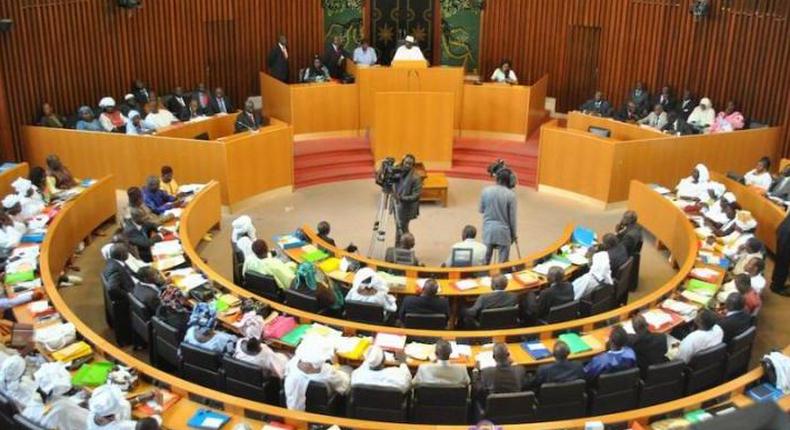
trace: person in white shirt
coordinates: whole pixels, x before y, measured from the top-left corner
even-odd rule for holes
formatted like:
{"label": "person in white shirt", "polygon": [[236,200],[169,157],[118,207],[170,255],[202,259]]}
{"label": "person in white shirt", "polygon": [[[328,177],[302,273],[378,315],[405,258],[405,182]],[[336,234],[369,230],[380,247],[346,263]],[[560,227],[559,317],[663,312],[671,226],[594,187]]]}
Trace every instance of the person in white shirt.
{"label": "person in white shirt", "polygon": [[409,391],[411,387],[412,376],[407,365],[402,362],[396,367],[385,367],[385,358],[383,350],[379,347],[374,345],[368,348],[365,354],[364,362],[356,369],[352,372],[351,379],[351,387],[362,385],[395,388],[404,393]]}
{"label": "person in white shirt", "polygon": [[283,379],[285,372],[285,368],[288,362],[288,358],[283,354],[278,352],[274,352],[269,346],[262,344],[258,338],[254,337],[239,339],[236,344],[235,351],[233,355],[234,358],[260,367],[265,371],[279,379]]}
{"label": "person in white shirt", "polygon": [[609,255],[607,250],[602,250],[593,254],[589,271],[585,274],[573,281],[574,296],[574,300],[578,300],[595,290],[598,286],[606,284],[613,285],[613,280],[611,274],[610,262]]}
{"label": "person in white shirt", "polygon": [[491,76],[491,81],[499,83],[506,83],[514,85],[518,85],[518,80],[516,74],[512,69],[510,60],[505,59],[501,63],[500,67],[495,70]]}
{"label": "person in white shirt", "polygon": [[748,186],[753,186],[765,192],[767,192],[773,181],[773,179],[769,171],[771,163],[770,159],[767,157],[762,157],[757,163],[755,169],[751,170],[744,175],[744,183]]}
{"label": "person in white shirt", "polygon": [[42,401],[37,390],[37,386],[31,378],[25,375],[26,371],[26,363],[24,358],[18,354],[7,357],[0,365],[0,391],[13,401],[18,408],[22,409],[29,404]]}
{"label": "person in white shirt", "polygon": [[676,194],[679,198],[693,200],[700,200],[705,199],[708,193],[709,181],[710,177],[709,172],[706,166],[702,164],[697,164],[693,170],[691,176],[685,178],[680,181],[676,188]]}
{"label": "person in white shirt", "polygon": [[435,351],[436,361],[433,363],[425,363],[420,365],[413,380],[413,385],[465,386],[469,385],[470,381],[469,375],[465,366],[457,364],[453,364],[449,362],[450,356],[452,352],[452,348],[449,342],[443,339],[438,339],[435,345]]}
{"label": "person in white shirt", "polygon": [[420,48],[416,45],[415,38],[412,35],[406,36],[404,45],[400,46],[397,50],[392,60],[393,62],[400,61],[425,61],[425,58]]}
{"label": "person in white shirt", "polygon": [[110,384],[105,384],[95,389],[92,393],[88,403],[89,411],[85,428],[89,430],[130,430],[135,429],[136,423],[131,420],[131,405],[125,398],[124,394],[118,386]]}
{"label": "person in white shirt", "polygon": [[23,224],[25,223],[25,219],[22,215],[22,207],[21,198],[16,194],[9,194],[2,199],[2,205],[5,212],[16,225],[16,223]]}
{"label": "person in white shirt", "polygon": [[653,111],[648,115],[644,118],[638,121],[639,124],[644,125],[657,130],[661,130],[667,123],[667,115],[664,108],[661,104],[656,104]]}
{"label": "person in white shirt", "polygon": [[100,100],[99,105],[102,111],[99,117],[99,122],[101,126],[105,131],[109,132],[122,131],[127,123],[127,119],[120,110],[116,109],[116,104],[114,99],[110,97],[105,97]]}
{"label": "person in white shirt", "polygon": [[152,128],[150,123],[142,120],[141,114],[137,110],[133,110],[129,112],[128,121],[126,125],[126,135],[144,135],[153,133],[155,130]]}
{"label": "person in white shirt", "polygon": [[46,206],[43,201],[43,198],[31,181],[26,178],[19,177],[10,185],[13,187],[20,199],[20,204],[22,209],[21,213],[22,219],[29,219],[43,212]]}
{"label": "person in white shirt", "polygon": [[21,238],[27,230],[25,224],[14,220],[4,210],[0,210],[0,248],[9,249],[13,248],[19,245]]}
{"label": "person in white shirt", "polygon": [[444,264],[449,267],[453,267],[453,250],[471,250],[471,266],[479,266],[487,264],[485,258],[486,258],[487,246],[484,244],[476,240],[477,230],[473,225],[467,225],[463,228],[462,235],[462,241],[455,243],[452,247],[451,252]]}
{"label": "person in white shirt", "polygon": [[360,42],[360,46],[355,49],[353,53],[353,59],[354,63],[362,65],[367,65],[369,66],[377,64],[377,55],[375,49],[371,48],[367,39],[362,39]]}
{"label": "person in white shirt", "polygon": [[699,104],[692,112],[687,119],[687,123],[699,132],[707,133],[717,116],[710,99],[705,97],[701,99]]}
{"label": "person in white shirt", "polygon": [[695,320],[695,324],[697,329],[688,335],[681,341],[674,358],[689,363],[696,354],[705,349],[721,344],[723,340],[723,331],[717,324],[717,319],[714,313],[707,309],[703,309],[698,314]]}
{"label": "person in white shirt", "polygon": [[42,364],[33,376],[40,392],[45,397],[42,402],[32,402],[27,405],[22,412],[23,416],[45,428],[63,430],[80,430],[84,429],[89,412],[80,406],[77,399],[65,396],[72,388],[71,375],[62,362],[49,362]]}
{"label": "person in white shirt", "polygon": [[169,126],[174,123],[180,122],[171,112],[164,108],[160,108],[157,101],[150,101],[145,107],[146,114],[144,122],[144,125],[149,128],[155,130]]}
{"label": "person in white shirt", "polygon": [[341,394],[347,393],[350,387],[350,377],[345,371],[329,363],[334,357],[333,347],[321,337],[308,337],[303,339],[297,348],[294,356],[288,363],[285,372],[283,387],[286,398],[286,404],[288,409],[300,411],[304,411],[306,407],[306,393],[309,383],[313,381],[326,383],[330,389]]}
{"label": "person in white shirt", "polygon": [[252,253],[252,244],[257,238],[257,233],[250,217],[246,215],[242,215],[234,220],[232,224],[231,240],[232,244],[246,256]]}
{"label": "person in white shirt", "polygon": [[386,312],[391,313],[397,310],[396,298],[389,294],[389,288],[383,278],[376,273],[373,269],[365,267],[356,272],[353,280],[352,287],[345,297],[346,302],[351,301],[375,304],[383,308]]}
{"label": "person in white shirt", "polygon": [[724,210],[725,206],[730,206],[737,202],[734,194],[730,192],[726,192],[717,201],[710,205],[708,209],[703,211],[704,216],[717,224],[725,224],[728,220]]}

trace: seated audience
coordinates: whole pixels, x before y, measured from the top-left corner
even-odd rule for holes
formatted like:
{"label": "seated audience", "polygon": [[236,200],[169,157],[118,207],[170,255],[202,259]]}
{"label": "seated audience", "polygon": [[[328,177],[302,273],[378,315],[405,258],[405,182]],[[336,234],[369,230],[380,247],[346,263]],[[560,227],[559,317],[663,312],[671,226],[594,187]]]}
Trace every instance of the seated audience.
{"label": "seated audience", "polygon": [[757,294],[760,296],[767,283],[767,282],[763,274],[765,267],[765,262],[763,258],[752,258],[746,265],[744,268],[744,273],[750,276],[750,284]]}
{"label": "seated audience", "polygon": [[241,252],[244,258],[252,253],[252,244],[257,238],[257,231],[252,222],[251,218],[245,214],[232,221],[231,242],[234,247]]}
{"label": "seated audience", "polygon": [[681,114],[673,112],[670,112],[667,118],[667,122],[661,130],[666,133],[677,136],[681,136],[693,134],[694,131],[688,124]]}
{"label": "seated audience", "polygon": [[767,192],[771,186],[773,179],[769,171],[771,164],[770,158],[766,157],[762,157],[757,163],[756,167],[748,172],[744,176],[744,181],[745,185],[754,187],[758,189],[762,192]]}
{"label": "seated audience", "polygon": [[727,235],[721,238],[721,245],[715,243],[714,249],[723,253],[726,257],[730,258],[738,254],[742,246],[744,246],[749,239],[754,237],[758,223],[749,211],[741,210],[736,212],[735,223],[734,230]]}
{"label": "seated audience", "polygon": [[210,115],[225,114],[235,111],[229,98],[225,96],[223,88],[222,87],[215,88],[213,97],[210,98],[207,109]]}
{"label": "seated audience", "polygon": [[178,118],[165,108],[160,108],[158,101],[154,100],[145,105],[144,108],[146,114],[144,123],[147,128],[155,130],[158,130],[179,122]]}
{"label": "seated audience", "polygon": [[414,252],[415,240],[413,234],[409,233],[404,233],[400,239],[399,246],[387,248],[385,252],[385,262],[409,265],[419,265],[419,263]]}
{"label": "seated audience", "polygon": [[713,105],[710,99],[704,96],[700,101],[698,106],[696,106],[687,119],[687,123],[698,132],[703,133],[708,133],[711,126],[713,125],[716,115]]}
{"label": "seated audience", "polygon": [[615,119],[625,122],[631,123],[635,123],[639,121],[642,117],[639,112],[636,104],[632,101],[628,101],[624,106],[623,109],[615,114]]}
{"label": "seated audience", "polygon": [[658,104],[662,106],[665,112],[672,112],[675,107],[675,102],[673,97],[669,86],[663,86],[660,93],[655,97],[653,104],[654,105]]}
{"label": "seated audience", "polygon": [[47,362],[40,365],[33,373],[34,380],[38,387],[42,402],[37,401],[40,399],[34,397],[24,408],[21,413],[29,420],[47,429],[72,430],[83,430],[89,413],[87,409],[81,407],[77,400],[68,395],[72,389],[71,375],[63,363],[55,362]]}
{"label": "seated audience", "polygon": [[598,116],[610,116],[611,107],[610,103],[604,99],[603,93],[600,91],[596,91],[593,98],[584,103],[580,108],[583,113]]}
{"label": "seated audience", "polygon": [[199,101],[195,99],[191,99],[189,103],[188,108],[182,111],[178,118],[184,122],[193,120],[199,118],[204,118],[209,114],[205,107],[201,107]]}
{"label": "seated audience", "polygon": [[667,114],[664,110],[663,106],[659,104],[656,104],[652,112],[642,119],[638,121],[639,124],[648,126],[654,129],[658,130],[662,130],[666,126],[667,122]]}
{"label": "seated audience", "polygon": [[243,269],[244,274],[252,272],[273,277],[279,289],[287,289],[293,281],[295,277],[296,263],[292,262],[285,262],[269,253],[268,245],[264,240],[258,239],[252,242],[250,249],[251,253],[246,255],[244,260]]}
{"label": "seated audience", "polygon": [[135,287],[135,282],[130,270],[124,265],[128,257],[128,249],[123,244],[114,244],[110,249],[110,259],[107,260],[103,272],[103,276],[111,298],[126,302],[126,293],[132,293]]}
{"label": "seated audience", "polygon": [[778,176],[772,184],[768,191],[767,196],[773,200],[778,202],[786,207],[790,207],[790,164],[787,164],[783,170],[779,172]]}
{"label": "seated audience", "polygon": [[731,272],[734,275],[745,273],[745,269],[750,260],[754,258],[762,259],[764,256],[764,248],[762,242],[755,237],[750,237],[742,247],[738,249],[738,252],[729,258],[734,262]]}
{"label": "seated audience", "polygon": [[238,114],[235,125],[235,132],[238,133],[246,131],[257,130],[269,124],[269,119],[263,116],[255,110],[254,101],[250,98],[248,98],[244,106],[244,110]]}
{"label": "seated audience", "polygon": [[494,345],[492,353],[496,366],[484,368],[474,372],[472,384],[474,396],[481,404],[485,404],[485,400],[489,394],[512,393],[521,392],[525,386],[526,373],[523,366],[513,364],[507,345],[501,342]]}
{"label": "seated audience", "polygon": [[24,408],[29,404],[34,402],[41,403],[41,399],[35,383],[29,376],[25,375],[26,371],[26,361],[21,355],[15,354],[7,357],[0,365],[0,391],[12,401],[20,410]]}
{"label": "seated audience", "polygon": [[135,79],[132,84],[131,92],[134,96],[137,102],[141,105],[143,105],[155,99],[155,95],[153,91],[148,89],[145,83],[140,79]]}
{"label": "seated audience", "polygon": [[187,329],[183,342],[206,350],[221,353],[233,351],[237,340],[236,336],[223,331],[219,331],[207,326],[193,325]]}
{"label": "seated audience", "polygon": [[142,261],[137,254],[136,248],[131,245],[126,237],[123,233],[123,229],[119,229],[112,235],[111,242],[103,246],[100,251],[105,261],[110,260],[110,250],[114,244],[121,244],[125,246],[128,252],[128,257],[124,262],[131,272],[138,275],[140,268],[150,265]]}
{"label": "seated audience", "polygon": [[323,64],[321,60],[318,55],[315,55],[313,59],[312,65],[304,70],[302,77],[302,82],[325,82],[330,80],[330,74],[328,69]]}
{"label": "seated audience", "polygon": [[38,126],[53,128],[66,128],[66,122],[65,118],[55,113],[51,103],[47,102],[44,102],[41,107],[41,115],[37,123]]}
{"label": "seated audience", "polygon": [[634,350],[627,346],[628,340],[627,333],[621,325],[617,325],[611,331],[608,343],[608,350],[596,356],[588,363],[584,367],[585,376],[588,381],[594,380],[600,375],[628,369],[635,367],[637,362]]}
{"label": "seated audience", "polygon": [[633,350],[636,356],[637,365],[642,369],[647,369],[649,366],[662,363],[667,361],[666,355],[668,347],[667,340],[667,335],[664,333],[656,333],[650,332],[648,323],[643,315],[639,314],[632,319],[632,326],[635,334],[628,336],[628,344]]}
{"label": "seated audience", "polygon": [[326,221],[322,221],[317,224],[317,233],[319,238],[333,246],[337,246],[335,242],[329,235],[331,231],[331,225]]}
{"label": "seated audience", "polygon": [[63,165],[58,156],[51,154],[46,158],[48,186],[51,194],[55,194],[59,191],[75,187],[77,183],[70,171]]}
{"label": "seated audience", "polygon": [[404,322],[406,314],[417,314],[421,315],[430,314],[443,314],[448,317],[450,313],[448,299],[445,297],[438,297],[439,286],[436,280],[431,278],[427,280],[423,286],[419,296],[408,295],[404,298],[400,308],[400,320]]}
{"label": "seated audience", "polygon": [[726,298],[724,314],[719,319],[718,324],[723,333],[723,342],[728,343],[734,338],[745,331],[753,325],[753,316],[746,310],[745,303],[745,299],[739,292],[733,292]]}
{"label": "seated audience", "polygon": [[603,285],[613,285],[612,272],[610,266],[609,252],[605,249],[600,249],[592,255],[591,262],[588,272],[573,281],[574,295],[573,300],[579,300],[595,291],[599,287]]}
{"label": "seated audience", "polygon": [[482,311],[490,309],[497,309],[510,307],[518,305],[518,295],[505,291],[508,285],[508,278],[500,274],[492,277],[491,282],[491,293],[480,294],[472,306],[463,310],[462,316],[464,320],[464,327],[473,327],[477,325]]}
{"label": "seated audience", "polygon": [[512,84],[513,85],[517,85],[518,81],[517,77],[515,73],[512,69],[511,61],[506,59],[501,62],[499,67],[492,74],[490,79],[492,82]]}
{"label": "seated audience", "polygon": [[162,241],[162,237],[156,232],[156,227],[150,224],[139,224],[131,217],[124,221],[124,228],[123,233],[129,242],[137,248],[140,259],[147,263],[151,263],[153,259],[151,252],[151,247],[156,243]]}
{"label": "seated audience", "polygon": [[644,86],[644,82],[639,81],[635,84],[635,88],[631,91],[629,96],[629,100],[635,103],[637,107],[638,112],[642,115],[646,114],[646,113],[649,108],[650,95]]}
{"label": "seated audience", "polygon": [[443,339],[438,339],[435,345],[435,351],[436,361],[432,363],[426,363],[420,364],[413,379],[413,385],[444,386],[456,387],[469,385],[470,379],[466,367],[462,365],[449,362],[452,351],[452,348],[449,342]]}
{"label": "seated audience", "polygon": [[743,300],[744,309],[749,315],[756,316],[762,305],[761,296],[751,287],[751,280],[748,274],[742,273],[734,276],[734,281],[736,290],[741,296]]}
{"label": "seated audience", "polygon": [[698,104],[695,99],[690,90],[686,89],[683,94],[683,96],[679,104],[678,109],[680,115],[686,122]]}
{"label": "seated audience", "polygon": [[534,378],[530,384],[533,390],[539,390],[541,386],[546,383],[561,383],[573,381],[579,379],[584,379],[585,375],[583,365],[577,361],[569,361],[570,349],[566,343],[560,340],[555,343],[553,350],[554,363],[540,365]]}
{"label": "seated audience", "polygon": [[745,121],[744,117],[736,108],[735,102],[730,100],[727,103],[725,110],[719,112],[709,130],[712,133],[731,132],[731,131],[743,129],[745,125]]}
{"label": "seated audience", "polygon": [[177,198],[160,189],[160,181],[158,176],[149,176],[146,181],[146,186],[142,191],[145,204],[154,214],[161,215],[168,210],[180,206],[181,201]]}
{"label": "seated audience", "polygon": [[180,86],[176,86],[173,91],[171,95],[168,99],[166,105],[167,110],[173,114],[180,119],[183,115],[184,111],[188,110],[189,102],[189,97],[184,93],[184,89]]}
{"label": "seated audience", "polygon": [[137,187],[132,187],[127,190],[127,194],[129,206],[129,216],[133,219],[135,223],[141,226],[149,226],[158,227],[174,219],[173,214],[159,215],[155,213],[145,204],[143,192]]}
{"label": "seated audience", "polygon": [[623,215],[620,222],[615,226],[615,233],[618,239],[625,247],[630,257],[640,252],[643,241],[643,229],[638,223],[637,213],[632,210],[626,210]]}
{"label": "seated audience", "polygon": [[159,296],[166,286],[167,283],[163,275],[157,270],[150,266],[146,266],[141,268],[138,274],[139,282],[136,282],[132,293],[134,297],[144,304],[153,315],[160,306],[160,300]]}
{"label": "seated audience", "polygon": [[169,195],[175,197],[179,197],[179,186],[174,177],[173,171],[172,167],[166,165],[161,167],[160,174],[160,189]]}
{"label": "seated audience", "polygon": [[283,379],[285,372],[285,368],[288,363],[288,358],[282,353],[273,351],[268,345],[261,343],[257,337],[248,337],[240,339],[236,342],[233,358],[262,368],[265,374],[271,375],[279,379]]}
{"label": "seated audience", "polygon": [[78,110],[78,119],[75,126],[75,130],[88,131],[104,131],[103,127],[99,121],[95,116],[93,110],[88,106],[81,106]]}
{"label": "seated audience", "polygon": [[331,346],[319,338],[313,337],[308,337],[301,342],[296,349],[294,357],[289,361],[286,367],[283,388],[285,395],[287,408],[291,410],[304,411],[306,407],[306,394],[308,386],[311,381],[324,383],[333,391],[342,394],[347,393],[350,387],[350,378],[347,373],[328,362],[334,359],[334,353]]}
{"label": "seated audience", "polygon": [[320,310],[328,309],[332,311],[337,311],[342,309],[345,300],[343,295],[339,288],[329,282],[324,273],[316,270],[314,264],[307,262],[299,264],[297,269],[295,278],[291,284],[290,289],[317,299]]}
{"label": "seated audience", "polygon": [[736,198],[734,194],[730,192],[725,192],[713,203],[702,207],[701,210],[706,220],[708,220],[716,225],[722,225],[728,222],[729,220],[725,212],[727,207],[736,204]]}
{"label": "seated audience", "polygon": [[365,353],[364,361],[359,367],[352,372],[350,381],[351,387],[358,386],[371,386],[391,388],[397,389],[403,393],[407,392],[411,389],[412,381],[412,375],[406,363],[400,362],[398,366],[385,367],[385,358],[383,350],[379,347],[374,345],[369,347]]}
{"label": "seated audience", "polygon": [[156,311],[156,317],[176,329],[180,335],[184,334],[187,328],[190,315],[190,311],[188,307],[188,298],[182,293],[180,289],[174,286],[169,286],[164,289],[160,295],[160,304]]}
{"label": "seated audience", "polygon": [[705,349],[721,344],[723,339],[723,332],[717,323],[717,319],[714,313],[707,309],[702,309],[698,313],[695,319],[696,330],[687,335],[680,343],[676,351],[670,351],[671,358],[683,360],[685,363],[689,363],[696,354]]}
{"label": "seated audience", "polygon": [[470,266],[481,266],[486,264],[486,255],[487,249],[486,245],[476,240],[477,230],[473,225],[467,225],[463,228],[462,235],[462,241],[456,243],[452,246],[452,250],[448,258],[445,263],[446,266],[453,267],[453,250],[467,250],[471,251],[471,257]]}
{"label": "seated audience", "polygon": [[151,123],[142,120],[141,114],[138,111],[134,110],[129,112],[128,121],[126,125],[126,135],[144,135],[151,134],[155,132],[155,128],[153,128]]}
{"label": "seated audience", "polygon": [[353,53],[353,59],[354,63],[361,65],[367,65],[369,66],[377,64],[377,55],[375,49],[371,48],[367,39],[364,38],[360,40],[360,46],[355,49]]}
{"label": "seated audience", "polygon": [[85,423],[85,429],[92,430],[106,429],[107,430],[119,430],[136,428],[136,423],[131,420],[131,406],[125,395],[119,386],[108,383],[93,390],[88,403],[89,414]]}
{"label": "seated audience", "polygon": [[407,35],[404,40],[404,44],[398,47],[393,57],[392,62],[403,61],[426,61],[425,57],[419,46],[416,42],[415,37],[411,35]]}
{"label": "seated audience", "polygon": [[130,112],[135,111],[140,112],[143,110],[140,104],[138,103],[133,94],[129,93],[124,96],[124,101],[121,103],[120,108],[122,114],[128,117]]}
{"label": "seated audience", "polygon": [[121,132],[125,131],[125,126],[127,122],[127,118],[116,108],[115,100],[110,97],[104,97],[99,101],[99,106],[102,111],[99,117],[99,121],[104,131],[111,132]]}
{"label": "seated audience", "polygon": [[564,271],[561,267],[555,266],[549,269],[546,278],[549,287],[543,289],[536,298],[535,291],[530,291],[526,296],[526,305],[524,306],[526,314],[526,320],[533,323],[543,319],[547,316],[552,308],[573,301],[574,292],[573,285],[565,280],[565,275]]}
{"label": "seated audience", "polygon": [[690,200],[701,200],[707,198],[708,192],[710,175],[706,166],[698,163],[692,171],[691,176],[685,178],[680,181],[676,188],[676,194],[678,198]]}
{"label": "seated audience", "polygon": [[345,298],[346,302],[351,301],[368,303],[377,305],[383,308],[386,313],[392,313],[396,312],[397,308],[396,298],[389,293],[389,289],[385,281],[371,268],[366,267],[357,271],[354,276],[351,288]]}

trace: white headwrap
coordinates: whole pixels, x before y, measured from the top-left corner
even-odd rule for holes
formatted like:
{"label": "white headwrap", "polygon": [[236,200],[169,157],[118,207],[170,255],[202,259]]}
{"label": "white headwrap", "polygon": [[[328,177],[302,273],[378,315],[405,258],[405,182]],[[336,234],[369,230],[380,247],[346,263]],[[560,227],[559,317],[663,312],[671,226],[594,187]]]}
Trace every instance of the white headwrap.
{"label": "white headwrap", "polygon": [[333,357],[334,353],[331,342],[327,342],[323,337],[310,336],[304,338],[297,348],[296,347],[295,355],[299,361],[305,362],[317,367],[328,361]]}
{"label": "white headwrap", "polygon": [[242,215],[234,220],[232,223],[232,230],[231,237],[232,243],[236,243],[240,237],[245,236],[249,236],[252,241],[257,240],[256,231],[254,226],[250,217],[246,215]]}
{"label": "white headwrap", "polygon": [[699,183],[705,183],[709,181],[710,177],[708,168],[705,165],[700,163],[695,166],[695,170],[699,173],[698,180]]}
{"label": "white headwrap", "polygon": [[123,405],[125,398],[123,393],[118,386],[110,384],[105,384],[95,389],[90,398],[88,404],[90,412],[96,416],[103,417],[112,415],[117,416],[122,414],[124,409]]}
{"label": "white headwrap", "polygon": [[55,362],[42,363],[38,370],[34,373],[34,378],[41,390],[45,393],[55,396],[61,396],[69,391],[72,387],[70,374],[63,363]]}
{"label": "white headwrap", "polygon": [[704,105],[705,107],[709,109],[712,108],[712,102],[709,98],[705,97],[703,97],[700,101],[699,105]]}
{"label": "white headwrap", "polygon": [[600,284],[613,284],[610,261],[608,252],[600,251],[593,254],[590,269],[591,276]]}
{"label": "white headwrap", "polygon": [[415,43],[415,38],[413,36],[409,35],[405,37],[405,41],[411,43]]}
{"label": "white headwrap", "polygon": [[12,355],[5,360],[0,367],[0,390],[7,391],[12,391],[9,389],[18,384],[26,369],[26,364],[24,359],[19,355]]}
{"label": "white headwrap", "polygon": [[723,194],[722,198],[730,204],[736,202],[736,196],[731,192],[727,192]]}
{"label": "white headwrap", "polygon": [[131,120],[136,117],[140,117],[141,115],[138,111],[134,110],[130,110],[128,115],[128,119]]}
{"label": "white headwrap", "polygon": [[377,272],[370,268],[366,267],[356,272],[353,279],[352,288],[358,290],[361,288],[366,288],[371,287],[379,291],[388,292],[388,287],[386,282]]}
{"label": "white headwrap", "polygon": [[124,96],[124,100],[129,100],[134,99],[134,95],[130,93],[129,93]]}
{"label": "white headwrap", "polygon": [[708,184],[708,190],[713,192],[714,196],[718,198],[726,191],[726,187],[722,184],[718,182],[710,181]]}
{"label": "white headwrap", "polygon": [[378,346],[374,345],[369,347],[365,353],[364,357],[364,362],[368,367],[372,368],[380,366],[384,360],[384,351]]}
{"label": "white headwrap", "polygon": [[11,183],[11,185],[17,193],[24,196],[33,186],[32,182],[26,178],[20,177]]}
{"label": "white headwrap", "polygon": [[738,210],[736,213],[735,222],[737,227],[745,231],[751,231],[757,227],[757,222],[750,212],[745,210]]}
{"label": "white headwrap", "polygon": [[17,194],[9,194],[2,200],[2,204],[5,209],[10,209],[17,205],[17,204],[21,203],[20,198]]}
{"label": "white headwrap", "polygon": [[114,107],[115,105],[115,100],[111,97],[103,97],[99,102],[99,107],[101,108]]}

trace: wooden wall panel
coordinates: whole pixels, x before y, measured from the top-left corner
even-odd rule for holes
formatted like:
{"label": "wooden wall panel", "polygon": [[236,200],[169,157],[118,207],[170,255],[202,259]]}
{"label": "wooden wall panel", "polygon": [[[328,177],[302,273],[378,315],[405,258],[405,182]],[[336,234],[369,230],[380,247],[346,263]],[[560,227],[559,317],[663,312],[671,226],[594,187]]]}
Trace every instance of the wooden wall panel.
{"label": "wooden wall panel", "polygon": [[[584,61],[567,61],[569,28],[581,26],[601,28],[601,43],[598,55],[597,85],[618,109],[636,80],[644,80],[651,91],[667,83],[678,92],[687,87],[697,94],[710,96],[719,109],[730,99],[737,100],[746,115],[757,121],[786,126],[790,124],[790,38],[790,2],[786,0],[716,0],[712,16],[704,22],[695,23],[688,11],[689,0],[487,0],[482,20],[481,75],[490,74],[502,58],[510,58],[522,82],[530,83],[550,73],[548,96],[560,97],[558,105],[564,112],[592,94],[573,93],[584,82],[573,82],[585,76],[580,69]],[[785,126],[783,138],[784,156],[790,155],[790,136]]]}
{"label": "wooden wall panel", "polygon": [[[314,53],[322,51],[323,11],[320,0],[164,0],[146,1],[143,8],[130,13],[117,7],[114,0],[0,0],[0,17],[14,19],[14,29],[0,35],[0,103],[5,89],[7,116],[0,110],[1,158],[20,159],[21,126],[35,121],[41,101],[49,99],[62,114],[71,114],[82,104],[96,105],[101,96],[112,95],[119,101],[128,92],[132,79],[140,77],[161,94],[169,93],[177,84],[189,89],[204,81],[209,87],[222,86],[238,107],[248,95],[260,95],[258,73],[265,69],[266,57],[280,32],[288,35],[291,72],[294,79],[299,67],[306,65]],[[4,126],[4,116],[11,121]]]}

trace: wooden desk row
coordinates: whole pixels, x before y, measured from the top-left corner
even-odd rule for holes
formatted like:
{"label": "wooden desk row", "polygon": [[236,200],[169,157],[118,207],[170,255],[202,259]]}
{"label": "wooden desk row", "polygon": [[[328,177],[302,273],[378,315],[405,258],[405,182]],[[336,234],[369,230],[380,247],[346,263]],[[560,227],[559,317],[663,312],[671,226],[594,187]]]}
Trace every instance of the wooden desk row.
{"label": "wooden desk row", "polygon": [[[745,172],[751,169],[759,158],[767,156],[776,161],[780,142],[781,129],[776,127],[737,131],[726,133],[675,137],[610,119],[573,112],[568,114],[567,127],[560,127],[557,121],[552,121],[541,128],[539,163],[539,190],[551,189],[566,191],[604,205],[622,201],[628,198],[629,181],[636,180],[647,183],[657,183],[673,186],[682,178],[688,176],[696,164],[703,163],[711,170],[723,172],[734,171]],[[608,129],[613,133],[611,138],[598,137],[587,131],[590,126]]]}
{"label": "wooden desk row", "polygon": [[[53,222],[42,246],[41,273],[46,292],[53,304],[65,319],[75,324],[77,330],[94,348],[100,355],[136,369],[143,378],[169,386],[170,390],[182,396],[181,400],[163,415],[165,428],[187,430],[186,421],[197,409],[205,406],[187,398],[192,395],[208,398],[220,403],[224,413],[232,416],[231,425],[242,422],[248,423],[257,428],[262,422],[245,417],[248,415],[278,417],[300,429],[306,429],[308,423],[336,424],[340,426],[365,430],[399,430],[403,428],[402,424],[376,422],[318,415],[290,410],[240,398],[194,384],[162,371],[138,359],[104,339],[81,321],[66,305],[56,287],[56,279],[78,242],[112,215],[114,207],[114,189],[109,178],[104,178],[72,202],[68,203]],[[605,423],[630,422],[635,421],[645,424],[652,417],[676,411],[693,410],[714,399],[730,398],[739,405],[746,405],[750,400],[741,394],[748,385],[760,379],[764,375],[760,366],[748,373],[713,389],[667,403],[630,411],[602,416],[552,422],[507,425],[506,430],[538,430],[583,429],[586,421],[599,420]],[[451,426],[410,424],[409,428],[417,430],[462,430],[467,426]],[[215,224],[211,219],[204,219],[207,228]],[[219,201],[219,192],[215,189],[213,198]],[[192,227],[200,227],[202,223],[196,222]]]}

